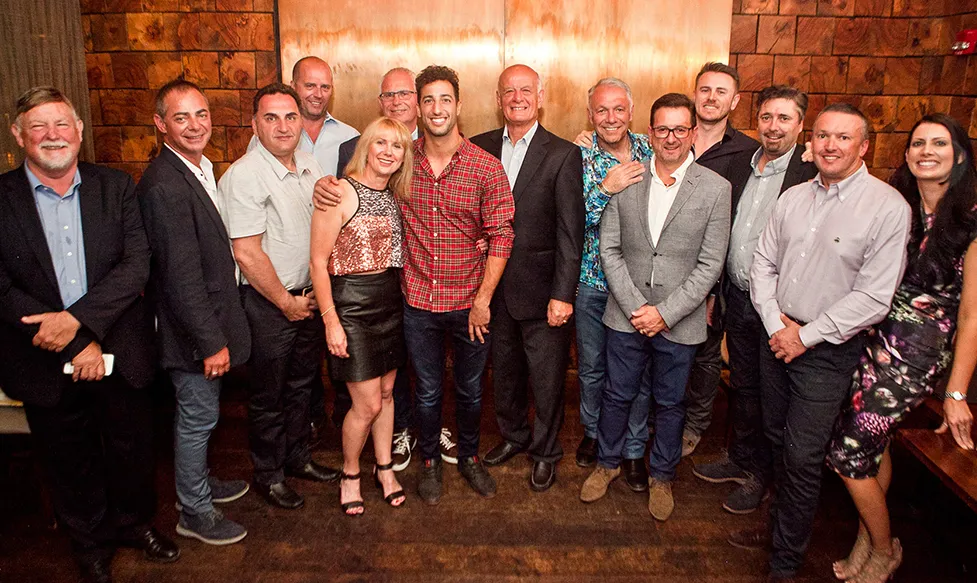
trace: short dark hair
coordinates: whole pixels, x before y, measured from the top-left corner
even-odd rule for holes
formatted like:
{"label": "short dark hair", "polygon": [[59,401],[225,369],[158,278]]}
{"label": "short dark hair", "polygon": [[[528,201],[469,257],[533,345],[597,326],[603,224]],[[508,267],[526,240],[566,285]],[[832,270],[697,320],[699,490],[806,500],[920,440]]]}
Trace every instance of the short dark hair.
{"label": "short dark hair", "polygon": [[300,107],[300,99],[295,89],[288,85],[281,83],[273,83],[260,88],[253,98],[253,117],[257,114],[260,100],[264,97],[269,95],[282,94],[287,95],[293,98],[297,107]]}
{"label": "short dark hair", "polygon": [[807,94],[794,87],[783,85],[775,85],[762,89],[757,96],[757,108],[759,109],[766,102],[775,99],[785,99],[793,101],[800,112],[800,118],[803,120],[807,112],[809,101]]}
{"label": "short dark hair", "polygon": [[694,102],[686,95],[679,93],[668,93],[658,98],[653,104],[651,108],[649,125],[653,126],[656,112],[661,109],[666,108],[685,108],[689,110],[691,121],[691,127],[696,127],[696,118]]}
{"label": "short dark hair", "polygon": [[867,117],[856,107],[846,102],[838,102],[827,105],[818,115],[818,119],[822,114],[833,112],[842,113],[858,117],[862,121],[863,127],[863,139],[868,141],[870,133],[870,123]]}
{"label": "short dark hair", "polygon": [[68,97],[60,90],[52,86],[37,86],[29,89],[19,96],[16,103],[15,123],[18,123],[22,115],[35,108],[48,103],[63,103],[69,106],[74,114],[75,119],[79,119],[77,112]]}
{"label": "short dark hair", "polygon": [[198,85],[181,77],[170,81],[161,87],[158,91],[155,98],[155,112],[160,118],[164,118],[166,114],[165,99],[172,93],[177,92],[181,93],[192,90],[196,91],[202,95],[206,101],[206,96]]}
{"label": "short dark hair", "polygon": [[460,99],[460,87],[458,75],[453,69],[445,66],[435,65],[431,65],[422,70],[417,76],[415,80],[416,91],[419,102],[422,88],[434,82],[441,81],[447,81],[452,85],[456,101]]}
{"label": "short dark hair", "polygon": [[706,62],[695,77],[695,85],[697,86],[700,79],[703,75],[710,72],[721,73],[728,75],[734,80],[734,86],[736,91],[739,92],[740,80],[738,72],[734,67],[720,62]]}

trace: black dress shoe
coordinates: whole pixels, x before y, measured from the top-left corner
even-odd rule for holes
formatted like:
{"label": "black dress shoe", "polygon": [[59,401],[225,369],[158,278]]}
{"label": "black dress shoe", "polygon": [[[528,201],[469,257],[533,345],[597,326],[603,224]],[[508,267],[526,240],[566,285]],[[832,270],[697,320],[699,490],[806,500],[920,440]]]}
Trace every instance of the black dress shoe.
{"label": "black dress shoe", "polygon": [[180,549],[173,541],[152,527],[146,527],[134,535],[122,538],[119,542],[121,546],[143,550],[145,557],[151,561],[163,563],[175,562],[180,556]]}
{"label": "black dress shoe", "polygon": [[576,451],[576,464],[580,467],[593,467],[597,461],[597,456],[598,444],[596,439],[584,436]]}
{"label": "black dress shoe", "polygon": [[111,559],[101,559],[81,566],[82,579],[82,583],[112,583],[111,572]]}
{"label": "black dress shoe", "polygon": [[507,441],[503,441],[491,449],[482,459],[483,463],[487,466],[497,466],[506,462],[525,450],[525,448],[520,447]]}
{"label": "black dress shoe", "polygon": [[622,465],[623,473],[627,484],[632,491],[640,493],[648,491],[648,482],[649,476],[643,458],[635,459],[624,459]]}
{"label": "black dress shoe", "polygon": [[552,486],[556,479],[555,464],[550,462],[540,461],[534,461],[529,483],[532,491],[541,492],[547,490]]}
{"label": "black dress shoe", "polygon": [[285,475],[307,480],[321,482],[332,482],[338,480],[341,473],[340,471],[317,463],[313,461],[310,461],[301,467],[293,469],[285,468]]}
{"label": "black dress shoe", "polygon": [[275,484],[269,485],[256,484],[256,488],[261,496],[270,504],[285,509],[296,509],[302,507],[304,503],[303,497],[296,492],[283,481]]}

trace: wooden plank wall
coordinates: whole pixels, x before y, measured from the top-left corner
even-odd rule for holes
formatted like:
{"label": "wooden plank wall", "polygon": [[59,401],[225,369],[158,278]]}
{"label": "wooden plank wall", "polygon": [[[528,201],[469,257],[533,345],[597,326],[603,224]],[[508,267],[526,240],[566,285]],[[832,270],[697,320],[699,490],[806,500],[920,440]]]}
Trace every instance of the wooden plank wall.
{"label": "wooden plank wall", "polygon": [[14,121],[16,99],[28,88],[40,85],[54,85],[66,92],[85,124],[81,156],[83,160],[91,161],[95,160],[80,11],[78,0],[0,0],[0,63],[2,78],[0,85],[0,142],[3,158],[0,162],[0,172],[19,166],[22,159],[19,147],[8,129]]}
{"label": "wooden plank wall", "polygon": [[938,111],[951,114],[969,128],[970,137],[977,140],[977,114],[974,107],[977,94],[977,56],[952,56],[950,47],[958,30],[977,27],[977,0],[735,0],[731,32],[730,61],[742,75],[744,95],[734,117],[734,125],[740,129],[757,127],[753,93],[773,83],[793,84],[810,94],[811,100],[806,130],[810,128],[817,113],[827,102],[846,101],[858,106],[873,122],[874,140],[866,159],[874,173],[885,179],[902,161],[908,130],[923,114]]}

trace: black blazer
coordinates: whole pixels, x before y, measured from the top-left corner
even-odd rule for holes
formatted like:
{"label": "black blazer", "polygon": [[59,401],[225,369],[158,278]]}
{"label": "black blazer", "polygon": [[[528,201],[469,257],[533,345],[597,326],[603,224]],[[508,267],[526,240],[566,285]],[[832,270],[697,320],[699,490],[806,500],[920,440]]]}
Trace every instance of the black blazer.
{"label": "black blazer", "polygon": [[149,296],[157,317],[157,339],[162,367],[202,373],[202,360],[225,347],[229,349],[232,366],[246,362],[250,354],[251,343],[250,332],[239,294],[235,274],[235,265],[225,227],[211,198],[186,164],[167,147],[162,146],[160,154],[147,168],[136,188],[152,254]]}
{"label": "black blazer", "polygon": [[[728,178],[732,185],[732,217],[735,222],[738,203],[752,172],[752,158],[756,151],[742,152],[735,162],[731,164]],[[804,152],[804,145],[798,143],[788,164],[780,194],[792,187],[813,179],[817,174],[817,167],[811,162],[803,162],[801,158]]]}
{"label": "black blazer", "polygon": [[[351,159],[354,152],[360,136],[358,135],[340,144],[338,152],[338,160],[337,167],[335,170],[335,177],[342,177],[346,166]],[[331,169],[324,169],[322,170],[328,173]]]}
{"label": "black blazer", "polygon": [[81,175],[80,200],[88,292],[67,310],[83,324],[74,339],[60,354],[33,347],[32,339],[39,326],[22,324],[19,319],[24,315],[61,311],[63,306],[52,260],[31,189],[23,166],[0,176],[0,387],[13,398],[41,406],[53,406],[60,398],[62,390],[71,384],[71,377],[62,373],[63,363],[69,361],[94,339],[100,344],[103,352],[116,355],[115,372],[136,388],[146,387],[151,381],[155,370],[152,336],[152,321],[142,296],[149,274],[149,250],[131,178],[125,173],[102,166],[79,163],[78,168]]}
{"label": "black blazer", "polygon": [[[579,147],[550,133],[540,125],[531,142],[513,189],[515,208],[514,224],[515,238],[512,251],[496,293],[503,293],[510,314],[515,320],[545,319],[550,298],[572,303],[575,299],[583,245],[584,209],[582,173],[582,158]],[[503,130],[500,128],[474,137],[470,141],[501,160]]]}

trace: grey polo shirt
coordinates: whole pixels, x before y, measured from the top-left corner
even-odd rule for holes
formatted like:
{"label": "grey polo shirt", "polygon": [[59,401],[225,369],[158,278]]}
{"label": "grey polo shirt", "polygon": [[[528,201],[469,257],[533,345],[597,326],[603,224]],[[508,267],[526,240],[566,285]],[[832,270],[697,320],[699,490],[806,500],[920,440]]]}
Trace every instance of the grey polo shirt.
{"label": "grey polo shirt", "polygon": [[310,285],[310,235],[313,210],[312,196],[315,182],[325,174],[312,155],[298,150],[294,152],[296,171],[290,171],[258,142],[254,148],[229,167],[218,184],[218,208],[231,239],[262,235],[262,249],[268,255],[282,284],[286,289],[295,290]]}

